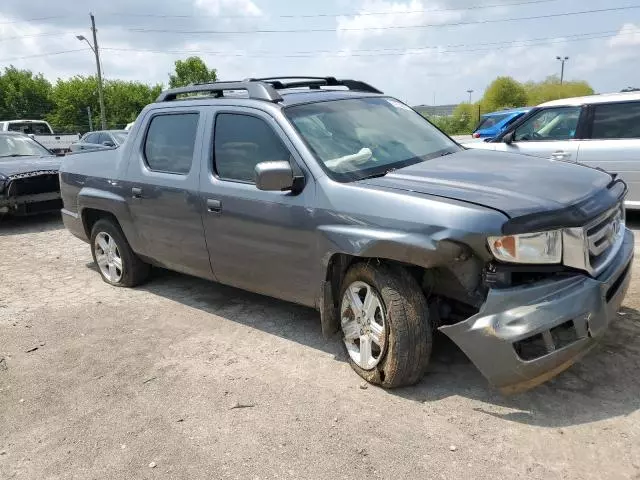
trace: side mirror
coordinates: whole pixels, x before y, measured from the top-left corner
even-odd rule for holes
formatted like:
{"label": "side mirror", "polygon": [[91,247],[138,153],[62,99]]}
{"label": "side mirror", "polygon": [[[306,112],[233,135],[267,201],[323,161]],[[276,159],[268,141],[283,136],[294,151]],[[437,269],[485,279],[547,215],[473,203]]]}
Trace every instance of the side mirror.
{"label": "side mirror", "polygon": [[259,163],[255,167],[255,182],[257,189],[265,191],[285,191],[292,190],[294,186],[294,175],[290,164],[286,161],[268,161]]}
{"label": "side mirror", "polygon": [[506,144],[510,144],[514,141],[515,135],[515,130],[508,133],[502,137],[502,142]]}
{"label": "side mirror", "polygon": [[101,144],[107,147],[113,147],[116,145],[113,142],[109,141],[105,141]]}

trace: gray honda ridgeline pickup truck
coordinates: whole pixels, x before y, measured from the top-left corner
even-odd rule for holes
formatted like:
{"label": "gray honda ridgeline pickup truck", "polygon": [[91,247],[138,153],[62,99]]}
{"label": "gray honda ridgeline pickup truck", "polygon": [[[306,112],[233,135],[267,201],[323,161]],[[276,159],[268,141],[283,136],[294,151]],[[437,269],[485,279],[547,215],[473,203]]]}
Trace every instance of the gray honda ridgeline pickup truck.
{"label": "gray honda ridgeline pickup truck", "polygon": [[167,91],[141,112],[125,143],[118,148],[66,156],[60,172],[64,224],[74,235],[88,242],[102,278],[110,285],[132,287],[146,280],[151,264],[316,308],[325,335],[340,331],[351,366],[365,380],[388,388],[419,382],[427,368],[437,329],[457,344],[493,385],[508,393],[526,390],[560,373],[588,351],[614,320],[629,285],[634,245],[622,205],[627,189],[624,182],[601,170],[563,162],[461,147],[406,105],[361,81],[311,77],[286,77],[197,85]]}

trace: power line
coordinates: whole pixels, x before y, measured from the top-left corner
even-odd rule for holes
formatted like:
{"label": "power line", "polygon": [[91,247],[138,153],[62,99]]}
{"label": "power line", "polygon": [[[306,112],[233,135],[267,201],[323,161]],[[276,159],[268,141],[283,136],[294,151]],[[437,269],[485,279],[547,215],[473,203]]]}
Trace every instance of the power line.
{"label": "power line", "polygon": [[43,32],[45,33],[30,34],[18,35],[16,36],[0,38],[0,42],[19,39],[26,38],[42,37],[49,36],[59,36],[68,35],[68,32]]}
{"label": "power line", "polygon": [[[354,16],[373,16],[396,15],[423,13],[432,13],[462,11],[496,8],[514,6],[532,5],[537,4],[556,2],[561,0],[527,0],[510,3],[501,3],[497,4],[473,6],[462,8],[409,10],[405,11],[367,12],[312,14],[278,15],[272,17],[277,18],[330,18]],[[184,14],[178,15],[163,14],[143,13],[117,12],[106,12],[102,15],[160,18],[242,18],[249,19],[253,17],[246,15],[217,15],[195,14],[188,15]]]}
{"label": "power line", "polygon": [[55,19],[64,18],[68,18],[68,16],[62,15],[55,15],[57,16],[52,16],[33,18],[18,20],[9,21],[5,22],[0,22],[0,25],[7,25],[11,24],[24,23],[35,22],[39,21]]}
{"label": "power line", "polygon": [[[337,51],[329,50],[297,51],[279,54],[269,51],[240,52],[191,50],[163,50],[105,47],[101,50],[114,51],[125,51],[143,53],[176,54],[207,54],[231,57],[304,58],[311,57],[321,54],[331,54],[338,57],[345,56],[393,56],[419,54],[425,54],[432,50],[437,50],[442,54],[464,53],[531,46],[550,45],[565,42],[583,41],[604,38],[609,38],[621,35],[638,34],[637,30],[616,30],[567,35],[560,37],[543,37],[521,40],[467,44],[458,44],[422,47],[370,49],[361,49]],[[442,48],[456,49],[462,47],[475,47],[484,46],[490,48],[477,48],[442,51]]]}
{"label": "power line", "polygon": [[231,31],[211,30],[181,30],[159,29],[135,28],[127,29],[127,31],[142,33],[166,33],[189,34],[251,34],[274,33],[306,33],[325,32],[348,31],[383,30],[408,29],[434,27],[445,27],[469,25],[497,23],[516,21],[553,18],[580,15],[637,9],[640,8],[640,5],[631,5],[633,6],[616,7],[551,14],[498,19],[494,19],[460,22],[412,25],[398,25],[382,27],[372,27],[329,29],[324,28],[276,30],[268,29],[242,30]]}
{"label": "power line", "polygon": [[84,51],[88,49],[83,48],[81,49],[77,49],[62,51],[31,55],[19,57],[0,59],[0,62],[6,62],[25,59],[32,58],[58,55],[70,53]]}

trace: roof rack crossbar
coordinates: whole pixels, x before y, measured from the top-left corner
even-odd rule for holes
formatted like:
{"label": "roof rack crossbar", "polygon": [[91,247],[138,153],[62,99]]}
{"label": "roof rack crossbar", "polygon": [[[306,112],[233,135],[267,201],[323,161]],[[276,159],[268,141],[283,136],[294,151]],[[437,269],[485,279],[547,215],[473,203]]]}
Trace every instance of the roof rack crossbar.
{"label": "roof rack crossbar", "polygon": [[[270,83],[276,90],[281,89],[307,87],[314,89],[323,86],[341,86],[346,87],[350,90],[354,90],[371,93],[382,94],[383,92],[364,82],[356,80],[346,79],[339,80],[334,77],[293,76],[280,76],[276,77],[250,78],[249,81]],[[285,80],[297,80],[292,82],[285,82]]]}
{"label": "roof rack crossbar", "polygon": [[[198,93],[206,93],[216,97],[223,97],[225,91],[244,90],[251,99],[263,100],[271,102],[281,102],[283,97],[276,91],[289,88],[302,88],[319,89],[324,86],[341,86],[352,90],[380,94],[384,92],[362,81],[346,79],[339,80],[334,77],[287,76],[283,77],[251,78],[240,81],[217,82],[205,84],[196,84],[167,90],[161,93],[155,102],[165,102],[177,100],[180,96]],[[186,97],[194,99],[199,97]]]}
{"label": "roof rack crossbar", "polygon": [[236,81],[232,82],[218,82],[206,84],[199,84],[170,89],[161,93],[155,102],[164,102],[176,100],[180,95],[184,95],[196,93],[209,93],[219,97],[223,95],[224,91],[242,90],[247,91],[249,98],[274,102],[282,101],[282,97],[278,93],[272,85],[263,82],[243,81]]}

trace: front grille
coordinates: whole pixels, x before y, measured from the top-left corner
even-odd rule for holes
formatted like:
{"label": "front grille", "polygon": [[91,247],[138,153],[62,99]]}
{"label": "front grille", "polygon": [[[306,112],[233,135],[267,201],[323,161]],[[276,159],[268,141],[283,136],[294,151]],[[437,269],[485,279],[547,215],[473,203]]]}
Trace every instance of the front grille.
{"label": "front grille", "polygon": [[58,191],[60,190],[58,173],[51,173],[49,174],[41,174],[36,176],[32,176],[12,179],[8,188],[9,196],[25,196]]}
{"label": "front grille", "polygon": [[594,276],[599,275],[611,262],[620,248],[624,237],[625,225],[625,212],[622,202],[599,216],[584,227],[568,228],[563,231],[563,263],[567,266],[583,270]]}
{"label": "front grille", "polygon": [[624,209],[621,205],[605,213],[585,228],[585,234],[588,251],[588,258],[590,269],[594,272],[598,273],[604,269],[610,262],[620,246],[619,241],[624,233]]}

